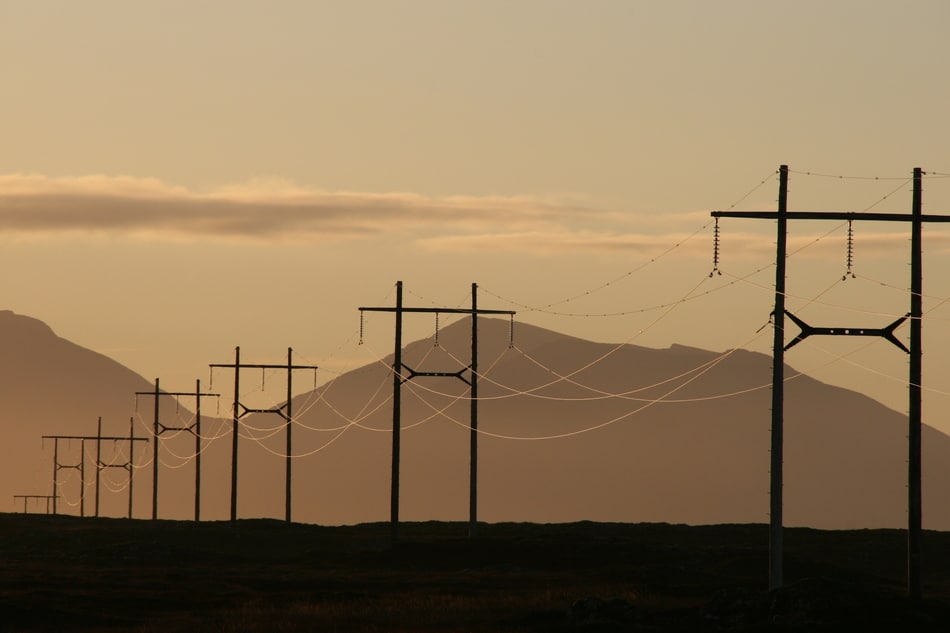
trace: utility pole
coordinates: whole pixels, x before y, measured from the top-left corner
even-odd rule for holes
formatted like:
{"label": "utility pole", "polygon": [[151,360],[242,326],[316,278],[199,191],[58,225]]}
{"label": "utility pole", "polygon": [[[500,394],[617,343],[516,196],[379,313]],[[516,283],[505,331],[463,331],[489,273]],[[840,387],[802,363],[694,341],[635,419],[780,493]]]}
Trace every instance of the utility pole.
{"label": "utility pole", "polygon": [[[59,491],[58,472],[62,469],[70,469],[79,470],[80,474],[80,516],[84,516],[84,504],[85,488],[84,465],[85,458],[84,442],[86,438],[81,436],[49,435],[43,435],[42,439],[52,439],[54,443],[53,472],[53,484],[52,505],[53,515],[57,514],[57,501],[59,497]],[[81,440],[80,460],[78,464],[61,464],[59,460],[59,440]]]}
{"label": "utility pole", "polygon": [[[153,435],[155,439],[153,450],[153,473],[152,520],[157,520],[158,516],[159,460],[159,445],[161,436],[166,432],[188,432],[195,436],[195,521],[200,521],[200,485],[201,465],[200,461],[201,447],[201,398],[206,397],[220,397],[219,393],[202,392],[200,380],[196,380],[196,387],[194,392],[172,392],[160,391],[160,380],[156,377],[154,390],[135,392],[137,396],[153,396],[154,400]],[[175,397],[194,397],[196,401],[196,410],[195,421],[187,426],[167,426],[160,422],[160,396]]]}
{"label": "utility pole", "polygon": [[[100,475],[102,470],[106,468],[120,468],[127,471],[128,475],[128,518],[132,519],[133,497],[133,491],[132,484],[134,476],[134,442],[139,441],[147,441],[147,438],[135,438],[134,433],[134,425],[130,424],[130,433],[128,437],[102,437],[102,418],[100,415],[98,419],[97,435],[94,439],[96,440],[96,462],[97,466],[96,475],[95,516],[99,518],[100,500]],[[126,462],[122,463],[106,464],[101,460],[101,440],[124,441],[129,441],[129,456]]]}
{"label": "utility pole", "polygon": [[[359,312],[391,312],[395,314],[395,333],[393,370],[393,421],[392,444],[391,513],[391,536],[393,544],[398,540],[400,477],[401,384],[418,377],[455,377],[470,386],[470,491],[469,534],[474,537],[477,532],[477,346],[477,316],[482,314],[508,315],[514,317],[515,311],[481,309],[477,307],[477,285],[472,283],[472,305],[470,309],[451,308],[407,307],[403,306],[403,281],[396,281],[396,307],[360,307]],[[472,353],[470,365],[456,372],[429,372],[417,371],[405,365],[402,360],[402,319],[404,313],[470,314],[472,321]],[[469,371],[470,380],[462,375]],[[409,371],[408,376],[404,375],[404,371]]]}
{"label": "utility pole", "polygon": [[781,587],[783,582],[783,509],[784,397],[784,325],[786,286],[788,167],[783,164],[780,168],[780,182],[778,203],[774,322],[772,378],[772,412],[770,470],[770,541],[769,585],[771,589]]}
{"label": "utility pole", "polygon": [[[856,212],[788,212],[786,207],[788,166],[780,167],[779,211],[714,211],[711,215],[716,218],[724,217],[778,220],[778,234],[776,259],[775,328],[775,343],[773,351],[773,384],[770,539],[770,589],[782,586],[782,441],[783,381],[784,351],[807,336],[814,334],[826,335],[881,336],[909,353],[908,462],[908,538],[907,581],[909,596],[915,600],[921,598],[920,565],[920,539],[922,527],[921,460],[921,440],[922,418],[921,398],[922,318],[922,224],[926,222],[950,223],[950,215],[922,215],[922,169],[913,169],[913,191],[912,210],[911,214]],[[886,328],[872,329],[850,328],[813,328],[785,310],[785,246],[786,224],[787,220],[813,220],[911,222],[911,272],[910,323],[910,349],[905,348],[893,335],[893,330],[905,319],[899,319]],[[784,344],[784,320],[787,314],[802,328],[802,333],[788,344]]]}
{"label": "utility pole", "polygon": [[[292,425],[293,421],[292,404],[292,379],[293,371],[303,369],[316,371],[319,367],[315,365],[299,365],[292,362],[293,349],[287,348],[287,364],[242,364],[240,360],[240,347],[235,348],[235,362],[231,364],[211,364],[210,368],[229,368],[234,369],[235,382],[234,393],[232,435],[231,503],[230,518],[232,522],[237,519],[238,444],[239,424],[242,417],[252,413],[268,413],[280,415],[285,421],[286,448],[285,463],[285,522],[292,522]],[[240,402],[240,369],[287,369],[287,398],[285,403],[276,408],[262,409],[248,408]]]}
{"label": "utility pole", "polygon": [[23,512],[24,514],[28,513],[28,509],[27,504],[29,500],[45,500],[46,504],[46,514],[50,514],[50,502],[56,498],[52,495],[13,495],[14,500],[23,500]]}
{"label": "utility pole", "polygon": [[[130,455],[126,464],[116,465],[128,469],[130,481],[129,496],[129,505],[131,509],[132,497],[131,482],[133,473],[132,458],[132,448],[135,441],[148,441],[147,438],[137,438],[132,435],[128,437],[114,436],[103,436],[101,432],[101,416],[98,431],[96,436],[58,435],[43,435],[42,439],[54,439],[53,495],[51,496],[53,504],[53,514],[57,514],[58,484],[58,471],[65,468],[79,470],[81,483],[80,506],[80,516],[85,517],[85,442],[95,440],[97,444],[97,459],[95,516],[99,516],[99,472],[103,466],[101,459],[100,445],[102,440],[113,441],[130,441]],[[79,464],[60,464],[59,459],[59,440],[79,440],[81,444],[81,455]]]}

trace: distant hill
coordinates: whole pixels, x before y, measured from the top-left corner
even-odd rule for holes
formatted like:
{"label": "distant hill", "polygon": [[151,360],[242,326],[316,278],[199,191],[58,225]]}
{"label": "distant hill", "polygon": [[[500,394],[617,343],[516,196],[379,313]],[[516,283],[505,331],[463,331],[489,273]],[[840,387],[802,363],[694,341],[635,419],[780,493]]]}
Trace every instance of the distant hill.
{"label": "distant hill", "polygon": [[[507,321],[479,320],[479,516],[483,521],[657,521],[698,524],[767,521],[771,358],[742,350],[726,354],[675,345],[667,349],[596,343],[517,323],[511,348]],[[861,394],[824,384],[786,369],[785,518],[788,525],[828,528],[904,527],[906,512],[906,417]],[[135,412],[133,392],[152,389],[152,383],[101,355],[61,339],[39,321],[4,311],[0,316],[0,352],[2,452],[0,490],[12,504],[12,495],[49,490],[52,446],[41,446],[41,434],[94,432],[98,414],[109,420],[108,433],[126,432],[129,415],[136,415],[142,436],[151,420],[151,398]],[[355,370],[294,399],[294,520],[338,525],[389,518],[392,408],[391,357]],[[403,383],[402,394],[401,517],[407,520],[463,520],[468,517],[469,415],[468,385],[455,378],[421,376]],[[284,433],[278,416],[249,415],[241,423],[238,513],[242,517],[283,517]],[[926,426],[924,434],[924,525],[931,529],[950,530],[950,508],[941,502],[950,494],[950,437]],[[230,421],[208,419],[202,434],[217,437],[202,455],[202,517],[227,518],[230,468]],[[432,339],[413,342],[404,348],[403,363],[418,371],[458,372],[470,361],[470,321],[464,319],[441,330],[437,347]],[[173,455],[190,456],[194,440],[188,435],[169,442],[160,477],[160,517],[189,518],[193,513],[194,467]],[[151,466],[135,472],[136,516],[151,516]],[[108,492],[110,516],[124,514],[125,492]],[[191,412],[172,406],[167,415],[187,421]],[[114,488],[123,477],[109,473]],[[138,462],[150,460],[150,446]]]}

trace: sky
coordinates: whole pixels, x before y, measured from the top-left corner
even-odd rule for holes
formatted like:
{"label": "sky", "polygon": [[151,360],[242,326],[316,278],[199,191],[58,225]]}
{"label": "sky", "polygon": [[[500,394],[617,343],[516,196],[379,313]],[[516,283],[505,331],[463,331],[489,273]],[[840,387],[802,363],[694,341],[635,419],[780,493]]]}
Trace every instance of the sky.
{"label": "sky", "polygon": [[[404,281],[407,306],[467,307],[477,282],[479,307],[518,311],[517,320],[600,342],[771,351],[775,226],[770,220],[723,219],[715,262],[712,210],[773,210],[780,164],[790,166],[789,210],[910,212],[912,168],[924,168],[924,212],[950,214],[949,5],[941,0],[761,2],[558,0],[240,1],[0,0],[0,307],[41,319],[63,337],[109,356],[169,389],[191,389],[212,363],[230,363],[237,345],[245,362],[284,362],[290,346],[299,361],[320,365],[323,381],[392,351],[392,315],[371,314],[360,325],[359,306],[393,305],[396,280]],[[846,222],[791,222],[788,276],[789,309],[815,326],[882,328],[909,310],[909,228],[899,223],[855,223],[849,272]],[[906,410],[907,355],[878,339],[813,337],[787,353],[788,364],[828,382],[861,391],[898,410]],[[934,223],[924,229],[924,421],[950,433],[941,412],[950,408],[950,229]],[[435,324],[430,316],[407,316],[406,340],[433,335]]]}

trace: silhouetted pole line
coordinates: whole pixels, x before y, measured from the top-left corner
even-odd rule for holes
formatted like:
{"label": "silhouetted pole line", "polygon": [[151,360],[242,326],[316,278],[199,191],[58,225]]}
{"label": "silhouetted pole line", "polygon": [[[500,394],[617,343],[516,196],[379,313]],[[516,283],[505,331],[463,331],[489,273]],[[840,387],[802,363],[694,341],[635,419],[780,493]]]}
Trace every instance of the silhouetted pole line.
{"label": "silhouetted pole line", "polygon": [[[153,447],[153,473],[152,520],[157,520],[158,516],[159,449],[160,437],[163,433],[173,431],[182,431],[192,433],[195,438],[195,459],[196,463],[195,482],[195,521],[200,521],[201,445],[201,397],[220,397],[219,393],[202,392],[200,379],[196,381],[195,392],[169,392],[160,390],[160,380],[156,377],[154,391],[137,391],[134,395],[153,396],[154,400],[153,435],[155,439]],[[160,407],[159,402],[161,396],[180,397],[195,397],[196,403],[195,422],[187,426],[181,426],[175,427],[162,424],[160,420]]]}
{"label": "silhouetted pole line", "polygon": [[[75,469],[80,471],[80,477],[81,481],[80,490],[80,516],[84,516],[84,501],[85,489],[84,466],[84,443],[86,438],[82,436],[73,436],[45,435],[41,439],[54,439],[53,479],[53,515],[57,514],[57,500],[59,496],[58,472],[62,469]],[[79,464],[61,464],[59,461],[59,440],[81,440],[81,455]]]}
{"label": "silhouetted pole line", "polygon": [[[907,582],[910,598],[919,599],[922,595],[920,574],[922,518],[921,446],[922,426],[922,287],[922,225],[929,222],[950,223],[950,215],[923,215],[922,210],[922,168],[914,168],[911,214],[855,212],[788,212],[786,207],[788,167],[783,165],[780,169],[779,211],[716,211],[711,214],[714,218],[727,217],[779,220],[776,261],[775,334],[773,369],[773,406],[771,494],[770,540],[770,588],[782,586],[781,559],[782,409],[784,350],[795,342],[784,345],[785,292],[786,222],[793,219],[815,220],[911,222],[910,345],[908,349],[898,342],[898,346],[909,353],[908,405],[908,537]],[[812,328],[804,335],[819,334],[833,335],[852,334],[843,328]],[[902,319],[887,328],[871,332],[893,341],[892,332]]]}
{"label": "silhouetted pole line", "polygon": [[[124,438],[108,437],[102,436],[102,419],[100,415],[98,419],[97,435],[94,439],[96,440],[96,462],[97,466],[96,475],[95,510],[95,516],[99,518],[100,500],[100,489],[101,471],[106,468],[120,468],[128,472],[128,518],[132,519],[133,499],[133,489],[132,484],[134,477],[133,457],[134,453],[134,442],[139,441],[147,441],[147,438],[135,438],[134,433],[134,425],[130,417],[130,435]],[[103,440],[124,441],[129,441],[129,456],[126,462],[105,464],[101,458],[101,444]]]}
{"label": "silhouetted pole line", "polygon": [[[54,439],[53,494],[53,514],[57,514],[58,485],[58,471],[62,469],[75,469],[80,471],[80,516],[85,517],[85,441],[97,441],[97,464],[96,483],[95,516],[99,517],[99,487],[100,479],[99,474],[102,468],[109,465],[103,465],[101,458],[101,441],[130,441],[130,453],[129,460],[124,464],[118,464],[114,466],[128,469],[130,482],[129,495],[130,519],[131,517],[131,484],[133,472],[132,465],[132,457],[135,441],[148,441],[148,438],[136,438],[133,433],[126,437],[120,436],[103,436],[101,432],[101,416],[99,419],[97,436],[63,435],[43,435],[42,439]],[[80,440],[80,462],[76,464],[60,464],[59,459],[59,440]]]}
{"label": "silhouetted pole line", "polygon": [[23,499],[23,514],[28,513],[27,501],[31,500],[46,500],[46,514],[50,514],[50,503],[55,500],[55,495],[13,495],[15,501],[19,499]]}
{"label": "silhouetted pole line", "polygon": [[[264,413],[277,414],[285,419],[286,450],[285,463],[285,522],[292,522],[292,394],[292,376],[294,370],[318,370],[319,366],[294,364],[292,360],[293,350],[287,347],[287,364],[242,364],[240,360],[240,347],[235,347],[235,362],[231,364],[211,364],[210,368],[234,368],[235,379],[233,413],[231,489],[231,503],[230,520],[235,521],[237,517],[238,434],[240,419],[245,415],[253,413]],[[287,373],[287,398],[285,403],[278,407],[266,409],[248,408],[240,402],[240,369],[285,369]]]}
{"label": "silhouetted pole line", "polygon": [[[477,318],[479,314],[514,315],[516,311],[481,309],[477,307],[477,284],[472,283],[472,305],[470,309],[460,308],[406,307],[403,303],[403,281],[397,281],[396,307],[359,307],[359,312],[390,312],[395,314],[395,335],[393,369],[393,416],[392,449],[391,510],[391,534],[393,543],[398,540],[400,473],[401,387],[404,382],[419,377],[455,377],[471,387],[470,410],[470,500],[469,535],[474,537],[477,533],[477,378]],[[402,319],[404,313],[469,314],[472,319],[472,348],[470,365],[457,372],[432,372],[418,371],[405,365],[402,360]],[[464,371],[470,371],[470,380],[463,377]],[[409,375],[405,376],[403,371],[408,371]]]}

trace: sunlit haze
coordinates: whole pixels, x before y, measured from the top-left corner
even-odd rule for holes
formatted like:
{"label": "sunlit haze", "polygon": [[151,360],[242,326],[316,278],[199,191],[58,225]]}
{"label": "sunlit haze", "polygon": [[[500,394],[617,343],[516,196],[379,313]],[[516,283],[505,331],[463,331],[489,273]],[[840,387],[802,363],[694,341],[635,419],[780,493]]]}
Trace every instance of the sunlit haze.
{"label": "sunlit haze", "polygon": [[[770,352],[774,273],[774,221],[721,219],[718,270],[714,271],[712,210],[773,210],[780,164],[790,166],[789,210],[910,212],[912,169],[924,168],[923,212],[950,213],[950,84],[946,80],[950,5],[942,1],[674,1],[407,1],[157,2],[31,0],[0,3],[0,140],[0,307],[43,320],[63,337],[104,354],[171,389],[188,388],[240,346],[248,362],[282,361],[291,346],[303,361],[319,365],[321,382],[392,352],[392,315],[368,315],[361,346],[358,306],[392,305],[396,280],[404,281],[407,305],[469,307],[471,283],[478,283],[480,307],[518,311],[516,319],[596,341],[659,347],[681,344],[717,351],[738,347]],[[815,325],[879,328],[909,311],[909,229],[903,224],[855,223],[851,273],[847,280],[847,223],[802,221],[789,226],[788,308]],[[785,362],[824,381],[858,390],[903,413],[907,406],[907,356],[885,340],[813,338],[789,351]],[[950,321],[950,229],[934,224],[924,228],[924,422],[948,433]],[[433,334],[432,315],[407,317],[406,341]]]}

